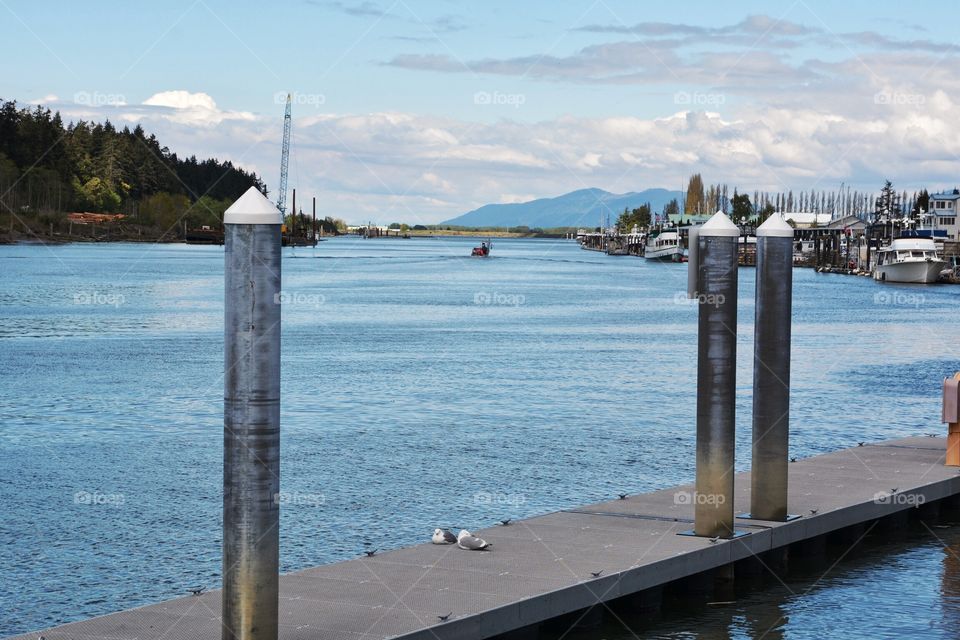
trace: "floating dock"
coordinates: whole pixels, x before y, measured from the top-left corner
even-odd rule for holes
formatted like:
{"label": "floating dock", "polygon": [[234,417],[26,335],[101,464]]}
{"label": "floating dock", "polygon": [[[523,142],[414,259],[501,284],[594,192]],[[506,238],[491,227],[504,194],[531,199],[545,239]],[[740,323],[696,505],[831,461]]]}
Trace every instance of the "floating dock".
{"label": "floating dock", "polygon": [[[897,519],[913,514],[933,518],[942,502],[960,494],[959,468],[944,466],[946,439],[917,437],[864,445],[796,461],[789,465],[789,509],[800,517],[784,522],[737,519],[738,537],[725,541],[679,535],[693,526],[692,484],[549,514],[475,532],[494,544],[491,552],[472,552],[428,543],[287,574],[280,579],[280,637],[287,640],[369,640],[390,638],[478,640],[520,630],[535,631],[538,624],[570,614],[587,614],[592,606],[613,601],[638,608],[655,605],[659,587],[718,571],[731,580],[746,562],[766,567],[833,534],[846,535],[851,547],[881,519]],[[120,640],[167,640],[220,638],[221,592],[213,591],[18,636],[17,640]],[[748,472],[736,474],[736,512],[749,510],[751,481]],[[435,523],[424,523],[424,539],[428,539]]]}

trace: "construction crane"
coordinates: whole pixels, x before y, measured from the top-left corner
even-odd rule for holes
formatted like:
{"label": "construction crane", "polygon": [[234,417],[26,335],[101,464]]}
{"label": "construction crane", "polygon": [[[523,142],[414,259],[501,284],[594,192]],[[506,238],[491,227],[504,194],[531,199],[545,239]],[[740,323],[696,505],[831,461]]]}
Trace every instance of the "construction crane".
{"label": "construction crane", "polygon": [[286,99],[282,145],[282,150],[279,195],[278,196],[277,206],[281,213],[285,216],[286,212],[286,200],[290,143],[291,131],[291,94],[288,93]]}

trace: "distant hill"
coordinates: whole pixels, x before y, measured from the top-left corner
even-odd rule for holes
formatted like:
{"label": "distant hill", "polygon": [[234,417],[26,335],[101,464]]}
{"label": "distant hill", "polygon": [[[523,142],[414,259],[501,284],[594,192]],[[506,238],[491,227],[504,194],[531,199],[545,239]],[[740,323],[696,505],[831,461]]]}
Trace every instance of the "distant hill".
{"label": "distant hill", "polygon": [[633,209],[649,201],[654,213],[659,213],[665,204],[675,198],[681,200],[684,193],[657,188],[623,194],[614,194],[594,187],[571,192],[554,198],[544,198],[522,203],[498,204],[488,204],[442,223],[452,225],[477,227],[494,226],[508,227],[525,225],[532,228],[571,227],[595,227],[600,225],[601,214],[609,213],[611,225],[625,208]]}

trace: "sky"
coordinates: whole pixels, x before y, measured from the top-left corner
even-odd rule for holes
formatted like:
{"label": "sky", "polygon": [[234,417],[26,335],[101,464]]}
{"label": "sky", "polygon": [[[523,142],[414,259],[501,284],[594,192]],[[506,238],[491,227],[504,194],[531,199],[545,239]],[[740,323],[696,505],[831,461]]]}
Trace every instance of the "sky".
{"label": "sky", "polygon": [[525,1],[309,0],[266,2],[203,0],[171,0],[160,3],[0,0],[0,98],[50,106],[68,119],[110,120],[118,126],[140,124],[177,154],[226,159],[259,173],[276,199],[285,94],[293,97],[293,140],[289,181],[301,203],[315,195],[319,213],[351,221],[434,223],[492,202],[518,202],[593,186],[619,193],[657,187],[681,189],[691,173],[700,172],[706,183],[725,182],[744,191],[835,190],[843,184],[874,192],[889,178],[899,190],[953,188],[960,180],[960,85],[956,15],[944,2],[703,2]]}

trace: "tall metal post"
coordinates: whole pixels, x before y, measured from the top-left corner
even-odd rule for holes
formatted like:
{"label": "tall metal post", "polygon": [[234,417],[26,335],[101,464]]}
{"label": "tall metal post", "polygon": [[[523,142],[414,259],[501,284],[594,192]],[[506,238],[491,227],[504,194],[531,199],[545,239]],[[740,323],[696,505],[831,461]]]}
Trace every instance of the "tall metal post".
{"label": "tall metal post", "polygon": [[222,640],[276,640],[278,636],[280,418],[280,361],[281,213],[253,186],[225,212],[225,363]]}
{"label": "tall metal post", "polygon": [[734,464],[737,292],[739,229],[726,215],[719,211],[699,229],[697,298],[699,310],[698,346],[696,466],[695,512],[694,535],[732,537],[734,533]]}
{"label": "tall metal post", "polygon": [[697,283],[699,275],[699,263],[698,254],[700,225],[694,225],[688,228],[688,274],[687,295],[689,299],[693,299],[697,297]]}
{"label": "tall metal post", "polygon": [[793,251],[793,230],[779,214],[772,214],[757,230],[757,244],[752,449],[751,496],[751,518],[783,522],[787,519],[790,370]]}

